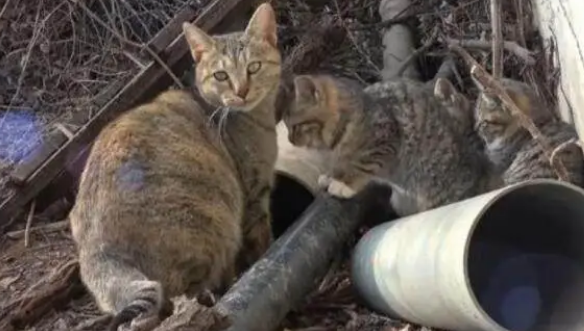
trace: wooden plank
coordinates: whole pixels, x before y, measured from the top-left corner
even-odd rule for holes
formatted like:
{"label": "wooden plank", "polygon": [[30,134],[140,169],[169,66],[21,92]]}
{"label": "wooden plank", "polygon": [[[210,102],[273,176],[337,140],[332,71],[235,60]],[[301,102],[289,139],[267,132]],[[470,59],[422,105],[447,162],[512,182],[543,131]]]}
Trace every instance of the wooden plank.
{"label": "wooden plank", "polygon": [[[54,153],[27,179],[22,187],[2,202],[0,206],[0,222],[7,221],[21,208],[33,198],[44,188],[69,164],[74,163],[85,156],[93,140],[105,125],[124,111],[153,97],[171,84],[171,79],[164,69],[157,62],[152,61],[103,107],[97,113],[94,118],[77,131],[74,136],[63,145]],[[211,33],[218,33],[222,32],[217,28],[223,20],[233,19],[251,6],[252,2],[248,0],[214,0],[201,13],[194,22],[198,26]],[[168,45],[161,57],[175,73],[181,72],[193,64],[187,46],[182,33]]]}
{"label": "wooden plank", "polygon": [[[162,52],[169,44],[173,40],[175,36],[181,32],[182,28],[182,23],[186,21],[191,21],[197,17],[197,14],[201,11],[192,6],[187,5],[179,11],[171,20],[168,24],[159,31],[149,42],[147,46],[156,53]],[[145,56],[149,55],[144,49],[141,53]]]}
{"label": "wooden plank", "polygon": [[[56,129],[48,135],[40,146],[29,154],[33,156],[29,160],[15,167],[13,171],[10,173],[9,184],[19,187],[25,184],[27,180],[39,167],[69,139],[64,133]],[[108,86],[97,95],[95,104],[100,108],[104,105],[123,87],[127,80],[116,80]],[[73,134],[86,123],[90,120],[92,110],[89,108],[76,113],[68,124],[72,126],[71,130]]]}
{"label": "wooden plank", "polygon": [[22,163],[15,167],[13,171],[10,173],[9,184],[19,187],[25,184],[27,179],[35,171],[60,147],[68,140],[67,136],[58,130],[54,130],[45,138],[44,142],[30,153],[33,157],[28,161]]}

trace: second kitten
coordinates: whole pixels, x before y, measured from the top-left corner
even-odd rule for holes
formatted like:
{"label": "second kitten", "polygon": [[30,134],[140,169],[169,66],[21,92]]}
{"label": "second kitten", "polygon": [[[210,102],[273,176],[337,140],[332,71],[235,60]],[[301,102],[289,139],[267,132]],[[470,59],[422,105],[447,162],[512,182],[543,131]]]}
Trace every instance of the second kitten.
{"label": "second kitten", "polygon": [[[481,92],[477,100],[475,108],[476,130],[485,143],[487,156],[497,171],[502,175],[504,182],[508,185],[535,178],[552,178],[557,179],[557,175],[540,145],[509,111],[503,104],[499,98],[486,92],[483,86],[475,81]],[[573,125],[555,119],[551,110],[546,108],[533,89],[527,84],[513,79],[502,79],[500,83],[522,112],[530,117],[551,145],[552,149],[567,141],[579,138]],[[579,146],[573,145],[566,148],[557,155],[557,159],[562,161],[569,174],[568,182],[580,186],[584,185],[584,163],[582,151]]]}
{"label": "second kitten", "polygon": [[292,144],[310,148],[332,150],[335,160],[328,175],[322,176],[318,183],[332,195],[349,199],[359,191],[371,180],[381,180],[390,184],[393,190],[391,203],[397,213],[403,216],[437,207],[479,194],[487,190],[489,183],[487,170],[479,152],[473,149],[457,131],[456,123],[448,113],[423,83],[406,79],[376,83],[364,89],[357,83],[347,79],[321,75],[302,75],[295,78],[296,92],[294,106],[284,117]]}

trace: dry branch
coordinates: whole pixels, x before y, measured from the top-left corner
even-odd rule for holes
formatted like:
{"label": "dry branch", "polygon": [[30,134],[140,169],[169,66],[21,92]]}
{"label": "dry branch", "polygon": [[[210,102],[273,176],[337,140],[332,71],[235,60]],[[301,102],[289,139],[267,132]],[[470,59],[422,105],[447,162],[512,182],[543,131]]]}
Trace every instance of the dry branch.
{"label": "dry branch", "polygon": [[[66,230],[69,224],[68,220],[63,221],[55,222],[40,226],[30,228],[27,233],[33,233],[41,231],[46,233],[50,233],[60,231]],[[19,239],[25,236],[28,230],[20,230],[8,232],[6,234],[7,237],[11,239]]]}
{"label": "dry branch", "polygon": [[496,94],[497,96],[509,110],[513,116],[517,118],[522,126],[527,129],[533,138],[542,148],[559,179],[563,181],[568,181],[569,176],[567,170],[561,161],[554,165],[552,155],[553,150],[548,140],[540,131],[529,117],[521,111],[504,89],[472,56],[458,45],[451,44],[450,48],[461,56],[467,64],[471,68],[470,73],[479,83],[483,85],[488,92]]}
{"label": "dry branch", "polygon": [[84,321],[77,325],[73,328],[73,331],[85,331],[98,330],[102,330],[106,329],[110,322],[113,316],[109,315],[102,315],[92,319]]}
{"label": "dry branch", "polygon": [[561,163],[561,159],[557,159],[558,154],[563,152],[563,151],[569,147],[574,146],[574,145],[580,148],[584,153],[584,145],[580,140],[576,138],[573,138],[569,140],[562,143],[555,148],[551,154],[550,161],[552,167],[557,167]]}
{"label": "dry branch", "polygon": [[214,309],[206,307],[196,302],[196,300],[185,300],[179,304],[174,314],[166,319],[155,329],[152,331],[218,331],[226,329],[231,325],[227,316],[222,315]]}
{"label": "dry branch", "polygon": [[330,56],[330,54],[344,42],[347,36],[347,30],[334,22],[330,21],[326,21],[316,25],[309,29],[299,38],[300,42],[293,48],[285,59],[282,68],[282,81],[276,104],[276,108],[278,112],[277,117],[279,120],[283,113],[287,111],[287,102],[285,102],[293,89],[292,79],[294,74],[301,74],[308,73],[318,68],[320,64]]}
{"label": "dry branch", "polygon": [[24,238],[24,245],[25,247],[29,247],[29,243],[30,231],[32,223],[34,216],[36,205],[36,199],[31,202],[30,208],[25,227]]}
{"label": "dry branch", "polygon": [[497,80],[501,78],[503,73],[503,39],[501,21],[501,4],[500,0],[491,0],[490,3],[491,14],[492,34],[492,74],[493,78]]}
{"label": "dry branch", "polygon": [[71,260],[64,263],[56,269],[52,274],[38,282],[20,297],[11,302],[5,307],[3,312],[0,316],[0,330],[10,330],[10,328],[21,328],[34,323],[47,312],[53,309],[57,309],[70,301],[71,298],[83,292],[84,288],[81,282],[79,274],[79,266],[77,260]]}
{"label": "dry branch", "polygon": [[397,71],[397,77],[401,77],[408,68],[413,62],[415,60],[421,55],[427,51],[434,43],[438,38],[439,29],[435,28],[430,36],[422,46],[417,49],[411,54],[410,54],[406,60],[404,60]]}
{"label": "dry branch", "polygon": [[284,61],[282,70],[284,76],[292,74],[300,74],[307,73],[317,68],[323,61],[329,57],[331,53],[343,43],[347,35],[347,31],[342,26],[331,21],[316,24],[309,29],[299,38],[300,42],[292,49]]}
{"label": "dry branch", "polygon": [[[503,41],[503,48],[508,51],[515,55],[519,58],[523,60],[526,64],[533,65],[537,62],[532,55],[533,53],[529,50],[521,46],[515,42],[507,41]],[[450,38],[446,38],[446,43],[450,45],[455,45],[466,48],[471,48],[485,50],[491,50],[491,45],[488,41],[484,40],[474,39],[467,39],[459,40]]]}
{"label": "dry branch", "polygon": [[134,42],[128,39],[121,35],[116,30],[111,27],[89,9],[83,2],[79,2],[75,0],[68,0],[79,5],[86,13],[89,16],[93,19],[105,29],[111,33],[122,42],[130,46],[145,50],[153,59],[158,64],[163,68],[172,79],[177,86],[182,89],[184,88],[183,84],[164,61],[152,50],[148,44],[144,43],[142,44]]}

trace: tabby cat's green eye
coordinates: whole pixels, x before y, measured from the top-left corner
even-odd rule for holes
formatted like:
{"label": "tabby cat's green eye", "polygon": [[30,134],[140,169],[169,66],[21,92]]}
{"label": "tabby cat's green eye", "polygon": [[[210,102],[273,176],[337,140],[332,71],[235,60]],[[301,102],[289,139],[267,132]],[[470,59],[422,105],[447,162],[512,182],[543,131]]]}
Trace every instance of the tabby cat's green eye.
{"label": "tabby cat's green eye", "polygon": [[261,68],[261,62],[257,61],[253,62],[252,61],[249,65],[248,63],[247,70],[248,74],[254,74],[258,72]]}
{"label": "tabby cat's green eye", "polygon": [[228,79],[228,74],[224,71],[218,71],[213,74],[213,75],[216,80],[222,82],[220,81],[224,81]]}

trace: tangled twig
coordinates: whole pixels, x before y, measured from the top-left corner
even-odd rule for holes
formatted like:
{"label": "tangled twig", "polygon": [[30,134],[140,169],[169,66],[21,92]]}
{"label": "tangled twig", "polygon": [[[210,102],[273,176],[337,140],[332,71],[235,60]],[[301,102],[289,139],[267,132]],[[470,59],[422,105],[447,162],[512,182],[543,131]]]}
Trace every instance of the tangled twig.
{"label": "tangled twig", "polygon": [[501,4],[500,0],[491,0],[490,4],[491,12],[492,36],[492,74],[493,78],[498,80],[502,77],[503,71],[503,39],[501,23]]}
{"label": "tangled twig", "polygon": [[[532,55],[534,53],[525,48],[520,46],[517,42],[505,41],[503,43],[503,48],[516,56],[522,60],[529,65],[534,65],[536,62]],[[488,41],[484,40],[472,39],[465,39],[459,40],[450,38],[446,38],[445,40],[447,44],[451,45],[452,44],[467,48],[471,48],[485,50],[491,50],[491,45]]]}
{"label": "tangled twig", "polygon": [[434,43],[438,38],[439,33],[439,29],[437,27],[433,29],[432,33],[422,46],[418,48],[407,57],[403,62],[397,72],[396,76],[401,77],[414,60],[415,60],[429,49]]}
{"label": "tangled twig", "polygon": [[562,143],[555,148],[551,154],[550,160],[550,164],[554,167],[558,166],[558,162],[556,162],[561,160],[557,158],[559,153],[561,153],[566,149],[571,146],[575,145],[580,148],[584,151],[584,147],[582,143],[579,139],[575,138],[572,138]]}
{"label": "tangled twig", "polygon": [[172,71],[164,61],[146,44],[142,43],[142,44],[134,42],[122,36],[119,32],[112,28],[100,18],[95,14],[82,2],[78,2],[74,0],[68,0],[74,2],[80,6],[86,13],[88,15],[122,42],[130,46],[138,48],[143,49],[151,55],[155,62],[157,62],[167,73],[172,79],[177,86],[183,90],[184,86],[180,80]]}

